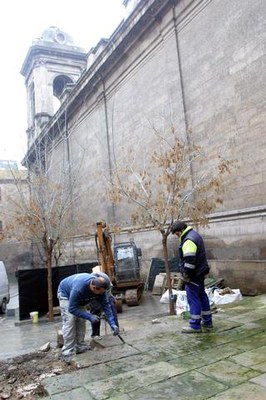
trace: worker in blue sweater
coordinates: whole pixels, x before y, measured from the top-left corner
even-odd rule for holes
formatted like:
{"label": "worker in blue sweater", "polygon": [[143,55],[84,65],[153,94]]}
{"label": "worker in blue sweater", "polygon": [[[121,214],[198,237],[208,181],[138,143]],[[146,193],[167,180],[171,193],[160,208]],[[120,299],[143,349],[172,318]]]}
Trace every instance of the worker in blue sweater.
{"label": "worker in blue sweater", "polygon": [[89,312],[85,307],[93,298],[97,300],[101,306],[114,335],[119,334],[119,329],[115,322],[110,303],[109,298],[106,292],[109,290],[111,283],[109,278],[95,274],[81,273],[69,276],[61,281],[58,288],[58,294],[63,324],[62,329],[64,344],[62,350],[62,358],[66,363],[70,363],[74,353],[81,353],[89,349],[85,342],[86,324],[86,319],[92,323],[98,322],[100,317]]}

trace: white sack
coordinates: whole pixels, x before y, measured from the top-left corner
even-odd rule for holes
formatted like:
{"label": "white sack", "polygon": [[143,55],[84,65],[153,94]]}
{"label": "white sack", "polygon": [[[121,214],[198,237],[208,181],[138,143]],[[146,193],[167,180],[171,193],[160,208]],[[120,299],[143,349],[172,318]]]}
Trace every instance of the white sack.
{"label": "white sack", "polygon": [[215,289],[211,296],[210,296],[216,306],[217,305],[228,304],[237,301],[242,300],[242,295],[240,291],[240,289],[233,289],[231,290],[235,293],[221,295],[221,294],[218,293],[221,292],[221,289]]}
{"label": "white sack", "polygon": [[[161,296],[160,303],[163,304],[169,304],[169,290],[166,290],[164,294]],[[172,289],[173,296],[175,293],[177,296],[178,291],[174,289]]]}
{"label": "white sack", "polygon": [[183,313],[184,312],[189,311],[189,306],[187,300],[187,296],[186,291],[177,291],[176,309],[176,315],[179,315]]}

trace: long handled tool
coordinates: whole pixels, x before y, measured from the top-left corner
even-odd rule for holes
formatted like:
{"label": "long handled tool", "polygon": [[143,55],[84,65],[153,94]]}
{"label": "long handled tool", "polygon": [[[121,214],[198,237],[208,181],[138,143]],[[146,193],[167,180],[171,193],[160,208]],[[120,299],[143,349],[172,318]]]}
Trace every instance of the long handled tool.
{"label": "long handled tool", "polygon": [[115,335],[119,337],[118,338],[123,342],[121,343],[126,344],[125,340],[124,340],[120,334]]}

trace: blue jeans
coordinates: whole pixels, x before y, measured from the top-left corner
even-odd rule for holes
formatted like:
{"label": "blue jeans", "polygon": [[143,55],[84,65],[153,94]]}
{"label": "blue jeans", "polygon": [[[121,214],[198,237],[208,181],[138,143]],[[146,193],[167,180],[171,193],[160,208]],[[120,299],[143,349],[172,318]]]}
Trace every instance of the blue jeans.
{"label": "blue jeans", "polygon": [[[119,327],[118,319],[117,315],[116,302],[115,298],[113,295],[109,295],[109,299],[111,308],[114,318],[115,324]],[[92,330],[91,337],[100,336],[100,327],[101,323],[100,321],[91,324]],[[97,306],[97,303],[95,308],[93,304],[90,308],[91,313],[100,316],[101,314],[101,309],[99,303]]]}

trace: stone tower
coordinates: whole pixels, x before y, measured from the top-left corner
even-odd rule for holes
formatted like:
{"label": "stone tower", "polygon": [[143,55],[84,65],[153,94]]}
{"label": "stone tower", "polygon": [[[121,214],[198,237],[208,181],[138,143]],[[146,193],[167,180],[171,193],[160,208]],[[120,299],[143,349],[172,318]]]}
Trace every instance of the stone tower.
{"label": "stone tower", "polygon": [[52,26],[43,32],[41,38],[34,40],[27,54],[21,69],[21,73],[25,78],[25,82],[27,93],[27,105],[28,109],[27,116],[27,127],[28,149],[48,122],[58,109],[58,105],[63,102],[86,67],[86,62],[87,56],[84,50],[75,46],[71,37],[67,34],[56,27]]}

